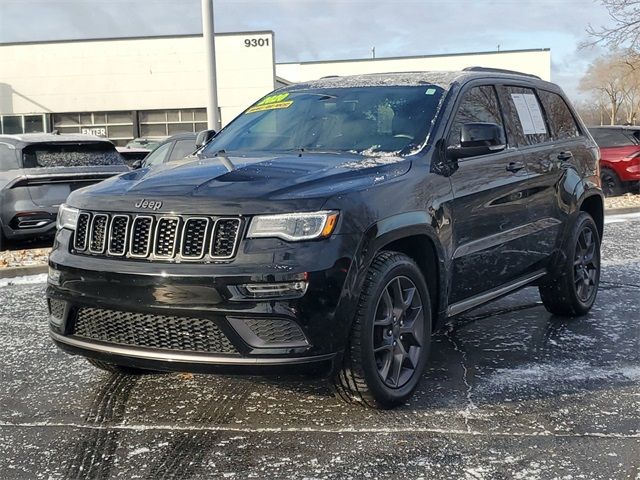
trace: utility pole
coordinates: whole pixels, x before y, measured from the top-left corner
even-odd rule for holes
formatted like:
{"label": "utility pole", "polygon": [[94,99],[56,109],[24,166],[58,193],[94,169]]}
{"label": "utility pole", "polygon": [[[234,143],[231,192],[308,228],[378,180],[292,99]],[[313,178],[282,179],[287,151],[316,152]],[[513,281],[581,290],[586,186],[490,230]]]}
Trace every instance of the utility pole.
{"label": "utility pole", "polygon": [[374,45],[371,49],[372,58],[374,59],[376,58],[375,47]]}
{"label": "utility pole", "polygon": [[203,38],[205,45],[206,69],[205,77],[207,97],[207,118],[208,128],[219,132],[221,125],[218,106],[217,89],[215,43],[213,0],[202,0],[202,14]]}

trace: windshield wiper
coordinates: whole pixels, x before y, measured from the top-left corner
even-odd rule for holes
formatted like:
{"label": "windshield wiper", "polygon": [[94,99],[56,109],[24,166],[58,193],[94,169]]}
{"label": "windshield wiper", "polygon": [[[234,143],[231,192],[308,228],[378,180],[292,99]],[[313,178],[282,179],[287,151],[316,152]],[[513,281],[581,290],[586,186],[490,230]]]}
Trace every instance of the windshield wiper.
{"label": "windshield wiper", "polygon": [[221,162],[227,169],[230,172],[234,171],[236,168],[235,166],[227,156],[225,151],[226,150],[222,149],[215,153],[213,157],[218,158],[219,158]]}

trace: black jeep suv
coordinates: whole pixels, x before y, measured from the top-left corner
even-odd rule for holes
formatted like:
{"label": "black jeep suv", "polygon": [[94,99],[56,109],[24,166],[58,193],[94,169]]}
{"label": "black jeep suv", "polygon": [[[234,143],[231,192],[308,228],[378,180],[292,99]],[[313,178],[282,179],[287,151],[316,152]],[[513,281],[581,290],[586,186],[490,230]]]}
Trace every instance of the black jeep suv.
{"label": "black jeep suv", "polygon": [[427,364],[431,333],[444,320],[526,286],[537,285],[546,308],[555,315],[584,315],[592,307],[598,290],[603,213],[596,145],[558,86],[517,72],[473,68],[460,72],[431,72],[326,78],[277,90],[246,110],[189,160],[136,170],[72,193],[58,214],[59,229],[50,260],[48,295],[51,335],[61,349],[87,357],[93,365],[109,371],[142,372],[152,370],[219,371],[221,366],[279,366],[316,362],[330,363],[333,382],[341,398],[383,408],[399,404],[410,396]]}

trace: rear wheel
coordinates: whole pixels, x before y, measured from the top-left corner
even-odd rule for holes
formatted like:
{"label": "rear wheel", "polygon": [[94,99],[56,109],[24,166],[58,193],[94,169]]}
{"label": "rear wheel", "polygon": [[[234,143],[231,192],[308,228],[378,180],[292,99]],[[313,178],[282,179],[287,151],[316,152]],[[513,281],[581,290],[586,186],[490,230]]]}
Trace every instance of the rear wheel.
{"label": "rear wheel", "polygon": [[600,175],[603,193],[608,197],[613,196],[620,196],[623,192],[623,187],[622,183],[616,173],[612,170],[604,167],[601,171]]}
{"label": "rear wheel", "polygon": [[119,365],[101,361],[91,358],[85,359],[93,366],[105,371],[112,373],[117,373],[131,375],[137,375],[150,374],[155,373],[154,371]]}
{"label": "rear wheel", "polygon": [[582,211],[578,216],[571,232],[565,241],[562,251],[562,258],[555,270],[546,277],[544,282],[539,288],[541,298],[546,309],[553,314],[564,316],[577,316],[586,314],[594,304],[599,284],[600,272],[600,239],[596,225],[591,216]]}
{"label": "rear wheel", "polygon": [[426,365],[431,337],[431,311],[430,300],[426,283],[420,270],[412,259],[403,254],[392,252],[381,252],[374,260],[367,274],[342,366],[334,378],[335,391],[342,400],[352,403],[357,403],[376,408],[390,408],[405,402],[415,390]]}

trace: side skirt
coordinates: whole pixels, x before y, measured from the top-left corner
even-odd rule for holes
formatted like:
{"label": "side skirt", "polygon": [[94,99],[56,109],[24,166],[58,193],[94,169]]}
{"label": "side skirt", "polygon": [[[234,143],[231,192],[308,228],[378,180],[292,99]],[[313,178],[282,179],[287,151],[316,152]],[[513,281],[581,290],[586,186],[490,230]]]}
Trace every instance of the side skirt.
{"label": "side skirt", "polygon": [[546,270],[539,270],[525,277],[521,277],[521,278],[492,290],[480,294],[470,298],[456,303],[449,306],[447,313],[447,317],[451,317],[471,309],[505,295],[525,286],[546,275]]}

